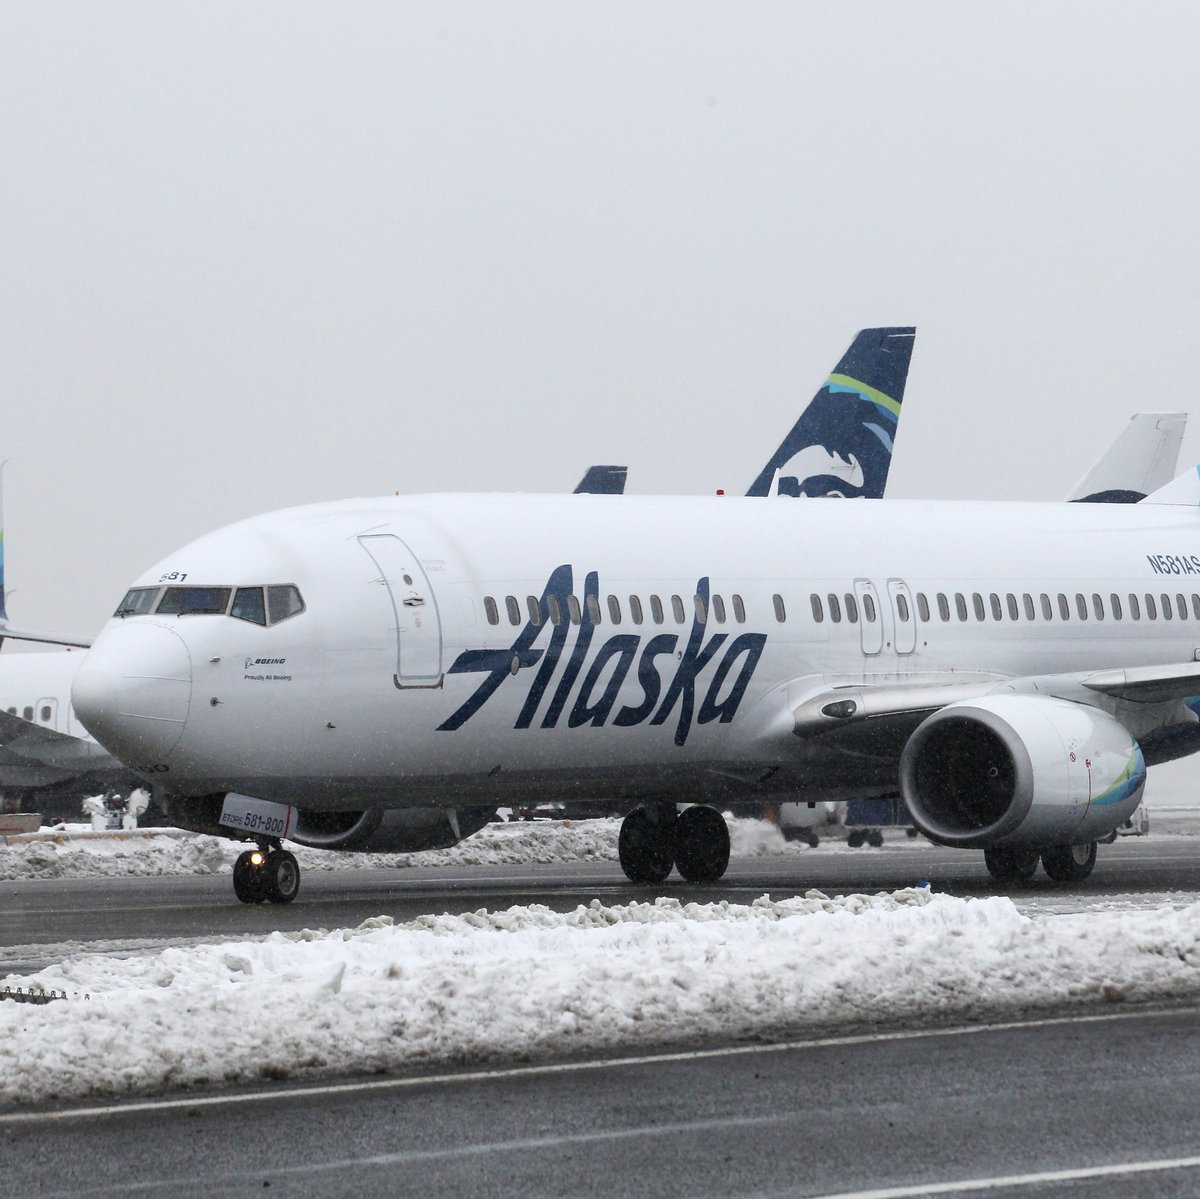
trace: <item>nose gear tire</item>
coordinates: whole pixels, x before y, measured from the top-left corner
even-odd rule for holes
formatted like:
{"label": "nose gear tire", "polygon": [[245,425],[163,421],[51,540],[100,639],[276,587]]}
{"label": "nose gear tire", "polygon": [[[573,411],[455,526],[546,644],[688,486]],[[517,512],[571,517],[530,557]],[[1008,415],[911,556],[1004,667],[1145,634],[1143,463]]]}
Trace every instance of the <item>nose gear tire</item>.
{"label": "nose gear tire", "polygon": [[236,898],[241,902],[247,904],[261,903],[267,898],[263,883],[262,867],[254,865],[253,860],[254,851],[246,850],[236,859],[233,869],[233,885]]}
{"label": "nose gear tire", "polygon": [[294,855],[288,851],[277,849],[270,853],[262,867],[263,883],[266,898],[272,903],[281,904],[290,903],[295,899],[300,887],[300,868]]}

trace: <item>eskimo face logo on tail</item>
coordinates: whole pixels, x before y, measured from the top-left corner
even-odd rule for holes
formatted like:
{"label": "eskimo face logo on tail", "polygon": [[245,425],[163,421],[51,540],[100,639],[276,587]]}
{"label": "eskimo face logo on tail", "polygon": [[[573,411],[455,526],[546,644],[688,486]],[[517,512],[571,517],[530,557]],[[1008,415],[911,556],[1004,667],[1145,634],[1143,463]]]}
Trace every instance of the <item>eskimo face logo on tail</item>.
{"label": "eskimo face logo on tail", "polygon": [[[717,632],[705,639],[708,626],[695,615],[684,645],[677,633],[619,633],[599,643],[590,611],[599,607],[598,573],[586,574],[579,624],[550,621],[551,600],[564,615],[573,592],[573,569],[564,564],[553,571],[538,602],[541,623],[527,622],[508,649],[465,650],[449,667],[449,674],[485,674],[473,694],[438,729],[451,732],[462,727],[503,686],[528,688],[514,725],[518,729],[558,727],[565,711],[567,728],[664,724],[675,717],[674,744],[684,746],[693,723],[732,722],[766,644],[766,634]],[[634,701],[617,708],[618,694],[632,673],[641,692]],[[707,612],[710,579],[702,577],[695,588]],[[574,644],[567,650],[568,634],[576,629]],[[526,670],[537,667],[531,683]]]}

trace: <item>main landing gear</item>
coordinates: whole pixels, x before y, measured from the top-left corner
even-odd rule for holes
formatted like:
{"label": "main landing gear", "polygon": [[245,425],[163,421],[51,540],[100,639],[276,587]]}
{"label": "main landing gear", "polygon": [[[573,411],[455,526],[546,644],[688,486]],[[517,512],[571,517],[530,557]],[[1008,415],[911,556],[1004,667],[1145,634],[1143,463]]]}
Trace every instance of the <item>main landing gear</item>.
{"label": "main landing gear", "polygon": [[[1050,879],[1060,883],[1072,883],[1084,881],[1091,873],[1097,857],[1097,846],[1095,841],[1083,844],[1055,846],[1041,851],[1040,861]],[[984,850],[985,863],[991,876],[998,882],[1008,884],[1030,880],[1038,869],[1039,853],[1036,849],[1017,848]]]}
{"label": "main landing gear", "polygon": [[245,851],[236,859],[233,870],[233,887],[237,899],[243,903],[254,904],[266,901],[279,904],[291,903],[297,896],[300,884],[300,869],[294,854],[282,849],[277,840],[260,840],[257,848]]}
{"label": "main landing gear", "polygon": [[630,881],[642,884],[656,884],[664,881],[675,866],[686,881],[697,883],[715,882],[723,876],[728,865],[730,850],[728,827],[722,815],[714,808],[702,805],[691,806],[678,813],[674,804],[655,804],[636,808],[625,817],[620,828],[618,847],[621,867]]}

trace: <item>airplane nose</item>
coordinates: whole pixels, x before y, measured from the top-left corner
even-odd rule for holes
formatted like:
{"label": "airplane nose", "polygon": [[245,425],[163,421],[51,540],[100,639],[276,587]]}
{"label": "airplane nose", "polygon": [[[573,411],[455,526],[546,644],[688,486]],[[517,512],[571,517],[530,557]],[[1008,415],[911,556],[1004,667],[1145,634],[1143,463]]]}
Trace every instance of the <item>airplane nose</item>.
{"label": "airplane nose", "polygon": [[190,655],[181,637],[162,625],[137,624],[107,630],[89,650],[74,679],[72,694],[73,709],[89,732],[109,751],[136,768],[163,762],[181,738],[190,705],[192,673]]}

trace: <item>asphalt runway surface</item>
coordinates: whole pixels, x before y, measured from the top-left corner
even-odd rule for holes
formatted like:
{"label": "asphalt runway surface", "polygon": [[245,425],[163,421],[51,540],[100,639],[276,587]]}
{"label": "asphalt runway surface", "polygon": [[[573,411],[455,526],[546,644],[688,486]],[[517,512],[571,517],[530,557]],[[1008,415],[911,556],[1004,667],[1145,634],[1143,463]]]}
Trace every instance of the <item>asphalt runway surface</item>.
{"label": "asphalt runway surface", "polygon": [[25,1196],[242,1195],[378,1197],[382,1196],[851,1196],[862,1199],[940,1194],[1042,1196],[1195,1196],[1200,1186],[1200,1011],[1177,1008],[934,1030],[868,1030],[863,1034],[495,1070],[219,1094],[82,1109],[0,1115],[0,1157],[6,1194]]}
{"label": "asphalt runway surface", "polygon": [[[629,1059],[510,1064],[493,1069],[168,1095],[139,1101],[0,1113],[0,1180],[13,1195],[470,1195],[844,1195],[872,1199],[925,1195],[1200,1195],[1200,1009],[1187,1005],[1143,1009],[1081,1008],[1010,1024],[939,1028],[780,1029],[773,1043],[694,1044],[682,1028],[677,1043]],[[889,891],[923,882],[961,897],[1005,893],[1034,915],[1200,901],[1200,837],[1151,837],[1102,846],[1096,870],[1085,884],[1066,888],[1045,880],[998,889],[978,855],[893,840],[881,850],[830,847],[791,856],[736,860],[716,886],[633,887],[614,863],[309,871],[294,905],[247,907],[235,902],[227,875],[0,883],[0,971],[36,968],[88,947],[112,953],[217,937],[257,936],[276,929],[347,927],[383,913],[401,922],[423,914],[540,903],[561,910],[596,899],[614,904],[669,895],[683,900],[749,902],[760,895]]]}

